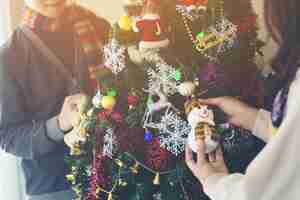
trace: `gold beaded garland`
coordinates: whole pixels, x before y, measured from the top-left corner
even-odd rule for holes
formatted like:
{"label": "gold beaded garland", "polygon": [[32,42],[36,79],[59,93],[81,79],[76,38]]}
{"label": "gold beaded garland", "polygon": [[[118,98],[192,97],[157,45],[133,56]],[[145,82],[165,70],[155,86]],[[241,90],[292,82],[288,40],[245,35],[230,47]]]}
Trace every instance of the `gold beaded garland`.
{"label": "gold beaded garland", "polygon": [[[206,50],[216,45],[215,44],[210,44],[204,47],[203,49],[203,44],[201,44],[193,34],[193,33],[189,25],[187,17],[185,16],[184,15],[182,12],[178,11],[182,18],[184,26],[187,32],[187,34],[195,49],[200,53],[207,58],[212,61],[217,61],[217,58],[209,55],[204,51]],[[212,9],[212,13],[213,17],[223,17],[224,15],[224,0],[219,0],[216,5],[216,9]],[[218,43],[220,42],[219,40]]]}

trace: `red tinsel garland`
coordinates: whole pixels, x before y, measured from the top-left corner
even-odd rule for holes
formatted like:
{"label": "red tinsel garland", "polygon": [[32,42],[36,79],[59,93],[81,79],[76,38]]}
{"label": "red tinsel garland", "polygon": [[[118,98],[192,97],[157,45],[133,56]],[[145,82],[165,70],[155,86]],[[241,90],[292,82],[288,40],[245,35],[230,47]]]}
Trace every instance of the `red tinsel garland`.
{"label": "red tinsel garland", "polygon": [[172,161],[174,157],[170,152],[165,149],[160,147],[160,143],[158,138],[154,138],[146,147],[145,160],[145,164],[152,169],[156,171],[163,171],[168,169],[168,167],[172,166]]}
{"label": "red tinsel garland", "polygon": [[251,15],[241,20],[234,22],[238,27],[238,32],[241,33],[249,32],[249,31],[253,30],[256,25],[257,21],[257,16],[255,15]]}
{"label": "red tinsel garland", "polygon": [[105,188],[110,186],[111,184],[111,177],[105,175],[107,175],[108,174],[105,169],[105,164],[107,160],[107,158],[102,156],[101,154],[98,154],[95,159],[93,165],[92,174],[90,184],[91,189],[90,190],[89,195],[87,198],[87,200],[98,200],[99,198],[98,189],[99,185],[101,188]]}

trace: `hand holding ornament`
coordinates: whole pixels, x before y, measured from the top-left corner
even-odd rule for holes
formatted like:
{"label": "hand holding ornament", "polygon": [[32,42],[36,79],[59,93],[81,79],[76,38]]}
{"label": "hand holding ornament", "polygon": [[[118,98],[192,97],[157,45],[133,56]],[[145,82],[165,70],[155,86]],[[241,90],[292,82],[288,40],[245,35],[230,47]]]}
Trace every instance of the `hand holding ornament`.
{"label": "hand holding ornament", "polygon": [[80,93],[65,98],[65,100],[63,104],[62,109],[58,117],[58,123],[61,130],[65,132],[69,131],[77,124],[80,117],[80,106],[82,101],[83,100],[81,99],[86,97],[86,95]]}
{"label": "hand holding ornament", "polygon": [[199,100],[201,103],[218,107],[219,108],[227,115],[228,121],[230,123],[234,125],[251,131],[254,127],[255,123],[258,113],[258,109],[255,108],[250,106],[234,97],[219,97],[215,98],[212,98],[204,100],[204,99]]}

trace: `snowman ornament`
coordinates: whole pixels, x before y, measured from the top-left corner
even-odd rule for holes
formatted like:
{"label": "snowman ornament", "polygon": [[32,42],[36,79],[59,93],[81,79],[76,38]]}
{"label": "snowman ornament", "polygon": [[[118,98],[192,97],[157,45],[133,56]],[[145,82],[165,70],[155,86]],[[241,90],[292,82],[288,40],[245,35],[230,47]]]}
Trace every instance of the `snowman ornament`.
{"label": "snowman ornament", "polygon": [[193,152],[197,152],[198,148],[197,147],[197,139],[201,139],[205,141],[206,147],[205,153],[209,153],[214,151],[219,145],[218,136],[216,132],[213,111],[209,109],[207,105],[205,105],[201,104],[198,100],[193,99],[185,103],[185,110],[187,117],[187,119],[189,123],[192,128],[191,131],[188,136],[188,144],[190,148],[191,148]]}

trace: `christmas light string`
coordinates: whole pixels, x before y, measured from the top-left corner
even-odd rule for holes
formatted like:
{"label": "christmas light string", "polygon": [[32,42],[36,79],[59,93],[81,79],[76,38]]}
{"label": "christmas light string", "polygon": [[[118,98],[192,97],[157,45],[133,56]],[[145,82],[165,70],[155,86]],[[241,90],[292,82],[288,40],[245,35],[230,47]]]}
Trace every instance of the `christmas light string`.
{"label": "christmas light string", "polygon": [[139,164],[140,167],[141,165],[141,167],[155,175],[160,174],[160,175],[164,175],[169,174],[177,170],[172,169],[174,170],[171,170],[160,172],[154,170],[144,164],[136,159],[134,156],[127,152],[124,154],[126,155],[132,159],[136,161],[135,162]]}
{"label": "christmas light string", "polygon": [[[124,154],[130,158],[135,161],[135,165],[132,167],[131,168],[133,172],[134,173],[138,173],[138,172],[134,170],[137,170],[137,167],[141,167],[156,176],[153,181],[154,186],[155,185],[159,185],[160,183],[160,176],[163,175],[167,175],[172,173],[176,171],[176,169],[164,171],[160,172],[152,169],[136,159],[133,155],[127,152]],[[189,200],[189,198],[186,191],[185,191],[183,183],[180,180],[181,189],[182,187],[183,193],[184,195],[186,200]],[[121,169],[124,165],[122,161],[118,159],[115,159],[116,164],[119,165],[119,166]],[[110,200],[109,198],[108,200]]]}
{"label": "christmas light string", "polygon": [[[160,183],[160,176],[163,175],[167,175],[172,173],[176,171],[176,169],[164,171],[160,172],[152,169],[136,159],[133,155],[127,152],[124,154],[136,162],[135,166],[130,169],[136,169],[137,166],[139,166],[156,176],[155,177],[153,181],[154,186],[155,185],[159,185]],[[180,186],[182,189],[182,190],[185,200],[189,200],[190,199],[184,187],[183,183],[181,179],[179,179]],[[120,167],[123,166],[123,163],[119,160],[117,158],[116,162]]]}

